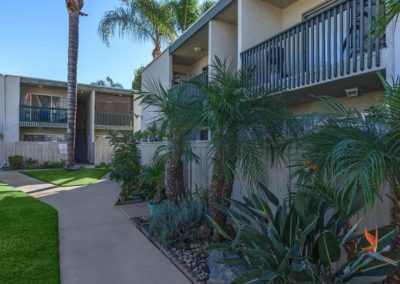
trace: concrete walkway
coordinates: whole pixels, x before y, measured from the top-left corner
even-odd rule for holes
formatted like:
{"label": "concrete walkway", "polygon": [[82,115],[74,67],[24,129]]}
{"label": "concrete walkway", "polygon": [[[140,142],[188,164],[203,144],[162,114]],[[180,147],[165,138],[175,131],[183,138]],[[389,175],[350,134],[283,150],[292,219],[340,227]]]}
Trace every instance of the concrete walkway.
{"label": "concrete walkway", "polygon": [[[114,205],[119,191],[118,186],[106,179],[102,180],[95,184],[83,187],[60,188],[53,185],[41,182],[14,171],[0,172],[0,181],[16,187],[49,204],[58,210],[59,216],[61,284],[89,284],[93,283],[122,284],[127,283],[134,284],[159,283],[172,284],[189,283],[187,279],[156,249]],[[143,206],[138,208],[138,214],[145,210]]]}

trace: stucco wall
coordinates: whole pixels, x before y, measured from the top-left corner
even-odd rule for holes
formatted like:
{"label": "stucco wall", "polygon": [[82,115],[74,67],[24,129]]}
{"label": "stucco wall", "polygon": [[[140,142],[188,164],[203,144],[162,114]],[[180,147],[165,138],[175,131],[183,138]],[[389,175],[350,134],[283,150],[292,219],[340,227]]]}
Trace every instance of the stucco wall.
{"label": "stucco wall", "polygon": [[[349,97],[341,97],[337,99],[348,107],[353,107],[360,111],[363,111],[372,106],[382,105],[384,97],[384,90],[374,91],[376,92],[365,93],[357,97],[347,98]],[[313,112],[317,112],[322,110],[322,106],[320,102],[309,102],[311,103],[300,104],[289,108],[292,113],[296,115],[299,115]]]}
{"label": "stucco wall", "polygon": [[188,67],[188,73],[189,78],[199,74],[202,73],[204,67],[206,67],[209,63],[208,56],[206,56],[204,57],[195,63]]}
{"label": "stucco wall", "polygon": [[222,60],[226,60],[237,66],[238,42],[238,30],[237,26],[220,21],[216,20],[211,20],[209,27],[209,60],[208,64],[211,66],[216,56]]}
{"label": "stucco wall", "polygon": [[4,92],[4,77],[1,73],[0,76],[0,169],[5,163],[5,157],[4,138],[4,127],[5,111]]}
{"label": "stucco wall", "polygon": [[[171,62],[171,58],[168,49],[146,67],[142,74],[142,88],[143,92],[148,91],[148,85],[155,81],[159,81],[165,89],[169,89],[171,85],[172,73]],[[141,111],[142,115],[141,124],[141,129],[144,130],[148,127],[156,114],[156,110],[153,106],[148,107],[142,104],[141,105]]]}
{"label": "stucco wall", "polygon": [[298,0],[291,5],[286,8],[282,10],[282,29],[284,30],[302,21],[302,16],[305,12],[322,3],[326,1],[327,0]]}
{"label": "stucco wall", "polygon": [[6,116],[4,132],[5,150],[5,159],[8,160],[8,157],[14,155],[15,148],[14,143],[19,140],[19,113],[20,91],[20,77],[14,76],[6,76],[5,79],[5,118]]}
{"label": "stucco wall", "polygon": [[279,8],[268,3],[258,0],[238,0],[238,32],[239,42],[238,51],[239,53],[269,38],[278,33],[282,30],[282,10]]}

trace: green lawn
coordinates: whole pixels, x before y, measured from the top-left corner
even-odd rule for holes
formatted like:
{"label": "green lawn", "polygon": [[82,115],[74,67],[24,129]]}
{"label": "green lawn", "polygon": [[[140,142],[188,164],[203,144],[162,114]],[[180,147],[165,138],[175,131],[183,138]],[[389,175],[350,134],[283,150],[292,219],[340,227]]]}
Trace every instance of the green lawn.
{"label": "green lawn", "polygon": [[106,175],[109,170],[105,168],[96,168],[94,169],[82,169],[74,171],[70,171],[62,169],[43,170],[37,171],[24,171],[23,173],[29,176],[55,185],[64,187],[71,186],[82,186],[95,183],[99,179]]}
{"label": "green lawn", "polygon": [[57,211],[48,205],[38,200],[33,198],[22,192],[4,184],[0,183],[0,283],[59,283],[59,254],[58,231],[58,218]]}

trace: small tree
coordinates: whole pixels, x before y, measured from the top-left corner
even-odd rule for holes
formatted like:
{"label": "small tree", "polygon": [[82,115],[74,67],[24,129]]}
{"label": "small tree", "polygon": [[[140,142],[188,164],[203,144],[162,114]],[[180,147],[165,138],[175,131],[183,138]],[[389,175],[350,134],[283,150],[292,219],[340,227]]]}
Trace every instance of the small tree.
{"label": "small tree", "polygon": [[[215,58],[211,72],[210,81],[206,83],[199,82],[195,84],[202,90],[205,95],[200,116],[203,124],[209,127],[211,134],[211,151],[213,166],[211,186],[211,205],[213,218],[221,227],[225,227],[227,217],[214,207],[218,204],[229,207],[237,166],[239,171],[245,175],[250,184],[255,184],[262,180],[267,180],[267,174],[264,163],[265,155],[273,161],[280,155],[279,144],[283,134],[284,123],[287,113],[286,108],[268,93],[263,91],[255,92],[250,91],[251,81],[253,72],[248,70],[237,70],[234,66]],[[213,237],[218,238],[218,234],[216,230]]]}
{"label": "small tree", "polygon": [[121,191],[120,195],[122,199],[128,199],[133,192],[139,189],[140,161],[140,152],[138,148],[138,143],[134,135],[130,132],[110,132],[107,137],[114,150],[114,157],[111,164],[110,175],[110,179],[121,184]]}

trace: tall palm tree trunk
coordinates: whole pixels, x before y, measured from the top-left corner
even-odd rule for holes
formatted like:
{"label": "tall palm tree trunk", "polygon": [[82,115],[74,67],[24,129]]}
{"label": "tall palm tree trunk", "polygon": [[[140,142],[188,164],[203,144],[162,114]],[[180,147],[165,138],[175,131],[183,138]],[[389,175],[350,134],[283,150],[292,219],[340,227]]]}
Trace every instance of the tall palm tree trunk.
{"label": "tall palm tree trunk", "polygon": [[67,106],[67,168],[72,170],[75,166],[75,151],[76,129],[77,103],[77,68],[78,54],[79,32],[79,12],[69,11],[69,36],[68,59],[68,73]]}
{"label": "tall palm tree trunk", "polygon": [[185,190],[183,172],[183,163],[181,158],[182,154],[180,150],[174,150],[168,155],[168,159],[166,163],[166,189],[169,200],[175,203],[177,203],[185,197]]}

